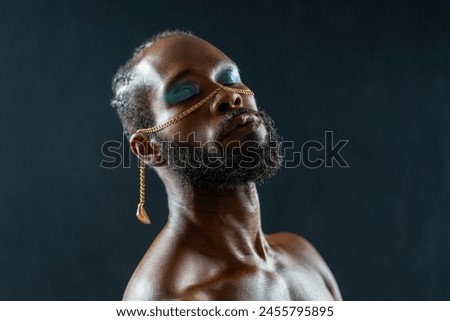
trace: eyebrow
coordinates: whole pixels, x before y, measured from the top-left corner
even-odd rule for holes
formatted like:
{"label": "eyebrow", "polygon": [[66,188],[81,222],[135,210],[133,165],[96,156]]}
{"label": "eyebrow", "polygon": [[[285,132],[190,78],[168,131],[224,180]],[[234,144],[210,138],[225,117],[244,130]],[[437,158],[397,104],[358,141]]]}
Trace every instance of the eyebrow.
{"label": "eyebrow", "polygon": [[219,74],[223,72],[231,70],[234,71],[238,71],[236,72],[240,73],[239,67],[233,62],[231,61],[221,65],[218,69],[217,73],[215,74]]}
{"label": "eyebrow", "polygon": [[192,74],[196,74],[197,72],[196,70],[192,68],[187,68],[189,69],[185,69],[175,75],[175,76],[171,78],[167,85],[168,90],[170,88],[181,79],[182,79]]}

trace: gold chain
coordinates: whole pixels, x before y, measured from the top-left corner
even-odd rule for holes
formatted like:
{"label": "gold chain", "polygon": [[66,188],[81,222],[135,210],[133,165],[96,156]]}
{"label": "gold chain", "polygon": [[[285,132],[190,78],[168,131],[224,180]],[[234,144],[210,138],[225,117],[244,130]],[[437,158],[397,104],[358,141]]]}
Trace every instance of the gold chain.
{"label": "gold chain", "polygon": [[222,86],[224,85],[220,85],[207,96],[200,101],[181,113],[169,120],[159,125],[153,127],[142,129],[138,129],[136,133],[153,133],[159,131],[176,123],[197,109],[202,105],[208,101],[214,96],[222,89],[230,91],[239,93],[245,95],[255,95],[250,89],[244,89]]}
{"label": "gold chain", "polygon": [[[159,131],[176,123],[197,109],[208,101],[218,93],[222,89],[223,89],[245,95],[255,95],[250,89],[244,89],[222,86],[224,85],[220,85],[207,96],[183,112],[179,114],[167,121],[159,125],[153,127],[142,129],[137,130],[137,133],[153,133]],[[150,221],[146,212],[144,208],[145,200],[145,165],[144,161],[140,159],[140,177],[139,184],[140,182],[139,194],[139,202],[137,211],[136,216],[142,223],[146,224],[150,224]]]}
{"label": "gold chain", "polygon": [[143,207],[145,200],[145,164],[143,160],[140,160],[140,191],[139,202]]}

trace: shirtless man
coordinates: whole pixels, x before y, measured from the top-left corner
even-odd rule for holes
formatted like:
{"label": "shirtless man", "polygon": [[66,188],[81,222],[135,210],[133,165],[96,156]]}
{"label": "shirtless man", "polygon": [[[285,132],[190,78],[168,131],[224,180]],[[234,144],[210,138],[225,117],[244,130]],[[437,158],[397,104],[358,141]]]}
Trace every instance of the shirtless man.
{"label": "shirtless man", "polygon": [[[302,237],[286,232],[267,235],[261,230],[259,198],[255,185],[274,175],[282,163],[280,143],[271,119],[257,107],[253,94],[242,82],[236,64],[218,49],[209,43],[188,33],[173,31],[160,34],[137,49],[133,57],[117,72],[113,82],[114,97],[112,104],[121,118],[125,131],[129,136],[132,151],[147,165],[153,168],[164,183],[168,198],[169,214],[167,223],[140,262],[129,282],[123,300],[341,300],[341,295],[333,275],[317,251]],[[164,123],[163,128],[151,133],[137,131]],[[174,121],[170,121],[193,106],[194,110]]]}

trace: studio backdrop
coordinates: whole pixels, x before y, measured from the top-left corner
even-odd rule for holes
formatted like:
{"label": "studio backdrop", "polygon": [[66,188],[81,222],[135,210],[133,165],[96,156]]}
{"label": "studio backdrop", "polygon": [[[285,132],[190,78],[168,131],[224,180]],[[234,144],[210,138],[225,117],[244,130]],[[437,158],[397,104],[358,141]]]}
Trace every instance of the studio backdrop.
{"label": "studio backdrop", "polygon": [[[0,125],[3,141],[0,166],[0,300],[119,300],[136,265],[167,219],[167,200],[161,182],[151,170],[147,178],[147,209],[152,219],[152,226],[141,225],[134,217],[138,194],[138,165],[123,137],[120,121],[109,104],[112,97],[111,80],[118,67],[130,57],[135,47],[155,33],[168,29],[189,30],[220,48],[239,65],[243,80],[255,93],[258,105],[272,117],[287,146],[286,165],[276,177],[259,187],[263,227],[266,233],[290,231],[304,236],[318,249],[333,271],[345,300],[450,300],[450,294],[450,75],[450,4],[445,1],[112,1],[3,1],[0,12]],[[318,143],[307,159],[315,164],[304,163],[304,147],[309,141]],[[115,145],[115,162],[104,153],[104,143]],[[345,144],[339,151],[340,159],[327,156],[338,143]]]}

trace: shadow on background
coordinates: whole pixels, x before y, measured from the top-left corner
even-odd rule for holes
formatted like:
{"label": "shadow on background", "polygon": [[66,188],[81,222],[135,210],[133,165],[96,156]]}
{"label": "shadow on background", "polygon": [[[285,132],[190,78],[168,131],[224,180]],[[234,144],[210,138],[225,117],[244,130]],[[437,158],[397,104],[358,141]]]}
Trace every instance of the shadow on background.
{"label": "shadow on background", "polygon": [[313,243],[331,267],[346,300],[450,300],[450,238],[449,234],[450,108],[450,5],[444,0],[418,5],[413,2],[369,1],[338,2],[334,1],[231,1],[216,3],[208,1],[59,1],[16,1],[2,4],[0,15],[0,101],[1,107],[0,126],[4,140],[0,162],[0,300],[119,300],[133,270],[166,219],[167,203],[162,185],[152,172],[148,178],[147,210],[153,221],[150,227],[139,224],[134,215],[138,194],[138,172],[135,158],[127,158],[130,168],[103,169],[101,147],[105,141],[122,139],[120,121],[109,106],[111,79],[117,68],[129,58],[134,47],[156,32],[169,28],[189,29],[216,45],[239,64],[244,81],[255,91],[259,105],[272,116],[285,140],[295,141],[296,149],[309,140],[323,141],[325,131],[333,131],[335,139],[351,140],[341,152],[351,168],[286,169],[260,189],[264,230],[268,233],[285,230],[303,235]]}

